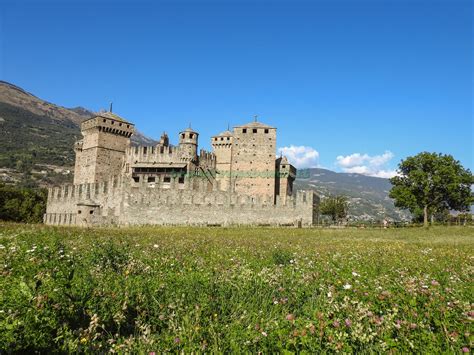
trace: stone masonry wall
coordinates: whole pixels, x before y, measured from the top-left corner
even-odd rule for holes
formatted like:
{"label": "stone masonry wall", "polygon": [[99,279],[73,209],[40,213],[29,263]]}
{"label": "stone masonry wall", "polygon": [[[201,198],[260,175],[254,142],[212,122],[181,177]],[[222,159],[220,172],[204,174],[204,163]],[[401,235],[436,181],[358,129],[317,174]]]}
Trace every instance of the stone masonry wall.
{"label": "stone masonry wall", "polygon": [[273,205],[273,197],[254,197],[232,194],[216,189],[209,191],[205,181],[187,181],[184,189],[178,190],[146,186],[134,187],[117,179],[95,184],[73,185],[50,189],[48,199],[47,212],[45,216],[45,224],[92,226],[117,224],[122,225],[240,225],[311,225],[314,221],[314,210],[318,199],[313,192],[298,192],[296,196],[281,204],[279,198]]}

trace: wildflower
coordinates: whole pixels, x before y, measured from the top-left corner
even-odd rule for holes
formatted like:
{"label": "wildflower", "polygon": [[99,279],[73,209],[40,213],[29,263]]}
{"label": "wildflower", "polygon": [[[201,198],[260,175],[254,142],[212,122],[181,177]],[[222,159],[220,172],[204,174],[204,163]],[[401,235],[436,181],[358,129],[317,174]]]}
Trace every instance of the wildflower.
{"label": "wildflower", "polygon": [[267,337],[267,333],[263,331],[260,333],[265,337]]}
{"label": "wildflower", "polygon": [[332,292],[329,291],[327,294],[327,297],[330,298],[332,297]]}
{"label": "wildflower", "polygon": [[154,244],[153,246],[154,248],[158,248],[160,246],[158,244]]}
{"label": "wildflower", "polygon": [[5,249],[5,246],[1,244],[0,245],[0,249]]}
{"label": "wildflower", "polygon": [[439,282],[435,280],[432,280],[431,283],[431,285],[435,286],[439,286]]}
{"label": "wildflower", "polygon": [[346,327],[351,327],[352,323],[350,319],[345,319],[345,323]]}
{"label": "wildflower", "polygon": [[413,323],[411,323],[409,327],[411,328],[409,329],[416,329],[417,328],[417,324]]}
{"label": "wildflower", "polygon": [[467,347],[463,347],[462,350],[463,353],[468,353],[469,352],[469,348]]}
{"label": "wildflower", "polygon": [[180,338],[178,337],[177,336],[174,340],[175,343],[178,344],[181,342]]}
{"label": "wildflower", "polygon": [[286,320],[290,321],[294,321],[295,317],[293,314],[289,314],[286,316]]}
{"label": "wildflower", "polygon": [[352,274],[354,277],[358,277],[361,275],[356,272],[352,272]]}
{"label": "wildflower", "polygon": [[333,323],[333,325],[335,328],[339,328],[340,324],[336,319]]}
{"label": "wildflower", "polygon": [[395,326],[395,328],[400,329],[401,327],[401,321],[399,320],[397,320]]}
{"label": "wildflower", "polygon": [[352,288],[352,285],[348,284],[345,284],[343,287],[343,289],[348,290]]}

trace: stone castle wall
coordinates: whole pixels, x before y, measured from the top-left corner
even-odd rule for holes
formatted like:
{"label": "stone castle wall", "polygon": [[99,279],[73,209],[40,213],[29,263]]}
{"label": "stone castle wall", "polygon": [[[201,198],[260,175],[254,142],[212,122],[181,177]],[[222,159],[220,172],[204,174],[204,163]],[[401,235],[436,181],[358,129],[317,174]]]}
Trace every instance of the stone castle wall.
{"label": "stone castle wall", "polygon": [[93,226],[102,225],[246,225],[299,225],[308,226],[313,224],[318,198],[312,191],[300,191],[293,197],[286,199],[285,203],[280,203],[279,197],[274,204],[274,196],[254,197],[221,191],[216,188],[209,191],[209,187],[203,179],[187,180],[183,189],[176,190],[173,186],[165,190],[158,185],[152,187],[148,185],[132,186],[118,178],[103,182],[49,189],[47,213],[44,220],[47,224]]}
{"label": "stone castle wall", "polygon": [[264,195],[274,195],[275,191],[275,167],[276,145],[276,129],[265,126],[263,127],[249,125],[245,127],[236,127],[234,130],[234,141],[232,149],[232,184],[236,192],[245,193],[253,196]]}

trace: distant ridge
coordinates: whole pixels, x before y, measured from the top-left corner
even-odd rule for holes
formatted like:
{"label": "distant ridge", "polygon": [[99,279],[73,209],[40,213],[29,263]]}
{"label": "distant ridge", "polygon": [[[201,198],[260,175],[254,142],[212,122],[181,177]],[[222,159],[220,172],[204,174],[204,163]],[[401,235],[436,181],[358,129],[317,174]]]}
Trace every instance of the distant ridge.
{"label": "distant ridge", "polygon": [[[0,142],[0,181],[15,182],[21,182],[23,176],[19,170],[32,169],[33,182],[44,186],[69,181],[72,175],[71,170],[74,164],[74,157],[73,144],[80,136],[80,123],[94,115],[94,112],[82,107],[67,108],[53,104],[39,98],[20,87],[5,81],[0,81],[0,128],[2,135]],[[141,144],[154,145],[155,141],[145,136],[139,131],[132,138],[132,144]]]}

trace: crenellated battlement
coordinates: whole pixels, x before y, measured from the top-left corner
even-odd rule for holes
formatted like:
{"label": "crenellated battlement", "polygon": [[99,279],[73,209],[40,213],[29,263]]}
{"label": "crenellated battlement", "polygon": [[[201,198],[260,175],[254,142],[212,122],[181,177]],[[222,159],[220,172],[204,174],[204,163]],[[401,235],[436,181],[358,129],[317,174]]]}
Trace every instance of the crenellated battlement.
{"label": "crenellated battlement", "polygon": [[65,202],[90,200],[95,198],[99,198],[104,195],[113,195],[121,191],[123,180],[121,175],[111,177],[106,181],[94,183],[71,184],[48,188],[48,205],[55,203],[55,204]]}

